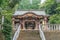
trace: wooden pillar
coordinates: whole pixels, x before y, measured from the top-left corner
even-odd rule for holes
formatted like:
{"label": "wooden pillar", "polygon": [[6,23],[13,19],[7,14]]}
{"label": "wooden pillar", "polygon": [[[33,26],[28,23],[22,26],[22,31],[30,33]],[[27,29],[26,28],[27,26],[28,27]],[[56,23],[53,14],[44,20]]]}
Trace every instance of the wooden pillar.
{"label": "wooden pillar", "polygon": [[38,26],[38,24],[36,20],[35,23],[35,30],[39,29],[37,28]]}
{"label": "wooden pillar", "polygon": [[23,30],[25,30],[25,21],[23,19]]}

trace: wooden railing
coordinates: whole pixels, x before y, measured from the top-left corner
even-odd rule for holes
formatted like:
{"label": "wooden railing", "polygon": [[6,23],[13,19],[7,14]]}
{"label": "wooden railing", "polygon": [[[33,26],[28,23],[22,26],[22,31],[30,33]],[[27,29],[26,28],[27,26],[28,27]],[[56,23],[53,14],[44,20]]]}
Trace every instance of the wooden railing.
{"label": "wooden railing", "polygon": [[21,26],[19,24],[19,26],[15,33],[13,37],[13,40],[17,40],[18,36],[19,38],[20,28]]}
{"label": "wooden railing", "polygon": [[46,40],[44,33],[41,28],[41,25],[39,25],[39,31],[41,39],[42,40]]}
{"label": "wooden railing", "polygon": [[60,31],[60,24],[42,24],[40,25],[42,29],[42,30],[49,31]]}

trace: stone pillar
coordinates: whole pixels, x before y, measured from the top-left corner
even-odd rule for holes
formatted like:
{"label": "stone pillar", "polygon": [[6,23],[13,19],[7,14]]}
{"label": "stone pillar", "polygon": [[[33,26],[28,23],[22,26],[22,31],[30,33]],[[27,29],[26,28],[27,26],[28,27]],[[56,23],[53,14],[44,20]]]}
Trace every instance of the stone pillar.
{"label": "stone pillar", "polygon": [[44,17],[44,19],[42,23],[43,23],[43,30],[47,30],[48,28],[47,21],[47,17]]}
{"label": "stone pillar", "polygon": [[43,22],[42,20],[42,24],[47,24],[47,17],[44,17]]}
{"label": "stone pillar", "polygon": [[47,17],[44,17],[44,24],[47,24]]}

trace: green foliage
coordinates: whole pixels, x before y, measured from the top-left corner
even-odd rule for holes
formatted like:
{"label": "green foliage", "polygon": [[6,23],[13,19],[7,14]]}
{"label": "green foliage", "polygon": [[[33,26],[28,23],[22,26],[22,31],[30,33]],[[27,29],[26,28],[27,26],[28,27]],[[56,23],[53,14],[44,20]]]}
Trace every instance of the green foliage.
{"label": "green foliage", "polygon": [[5,40],[11,40],[11,36],[12,32],[11,34],[12,30],[11,22],[6,18],[5,18],[3,26],[3,30],[2,31],[5,37]]}
{"label": "green foliage", "polygon": [[55,14],[51,16],[49,22],[55,24],[59,24],[60,22],[60,14]]}
{"label": "green foliage", "polygon": [[1,13],[0,18],[0,24],[1,22],[2,16],[3,14],[5,18],[3,19],[5,20],[3,26],[3,30],[2,31],[5,37],[5,40],[11,40],[11,35],[12,37],[11,33],[12,35],[12,29],[11,25],[12,27],[11,23],[12,25],[11,21],[12,22],[11,18],[13,13],[14,13],[15,6],[18,2],[19,3],[20,0],[0,0],[0,8],[3,10],[0,10],[0,15]]}
{"label": "green foliage", "polygon": [[56,10],[55,10],[57,6],[57,4],[55,0],[46,0],[46,1],[43,5],[42,7],[44,7],[47,14],[51,15],[56,14]]}
{"label": "green foliage", "polygon": [[49,22],[53,24],[57,23],[58,25],[60,22],[60,17],[59,19],[60,15],[60,3],[56,3],[56,0],[47,0],[45,1],[47,2],[43,3],[42,8],[44,8],[47,14],[51,15],[49,19]]}
{"label": "green foliage", "polygon": [[56,11],[59,15],[60,13],[60,3],[57,3],[57,6]]}
{"label": "green foliage", "polygon": [[11,40],[11,33],[12,29],[11,25],[5,23],[3,26],[3,30],[2,31],[5,36],[5,40]]}
{"label": "green foliage", "polygon": [[13,0],[11,1],[10,2],[8,6],[11,8],[14,8],[17,3],[20,3],[18,2],[22,0]]}
{"label": "green foliage", "polygon": [[5,40],[11,40],[12,35],[11,37],[12,33],[12,28],[10,20],[9,20],[5,17],[5,18],[3,26],[3,30],[2,31],[5,37]]}
{"label": "green foliage", "polygon": [[0,0],[0,7],[3,9],[8,10],[14,8],[17,3],[19,3],[20,0]]}
{"label": "green foliage", "polygon": [[56,14],[56,10],[55,10],[57,5],[56,4],[55,0],[51,0],[53,1],[49,1],[50,3],[45,2],[47,3],[45,10],[46,8],[45,12],[46,10],[46,13],[51,14],[49,15]]}
{"label": "green foliage", "polygon": [[40,0],[32,0],[32,4],[31,5],[30,0],[21,0],[19,4],[18,9],[28,10],[26,9],[30,10],[31,9],[37,9],[35,10],[39,9],[39,5],[37,4],[40,4]]}
{"label": "green foliage", "polygon": [[9,21],[7,17],[5,17],[3,27],[2,33],[4,34],[5,40],[11,40],[12,34],[12,28],[10,20]]}

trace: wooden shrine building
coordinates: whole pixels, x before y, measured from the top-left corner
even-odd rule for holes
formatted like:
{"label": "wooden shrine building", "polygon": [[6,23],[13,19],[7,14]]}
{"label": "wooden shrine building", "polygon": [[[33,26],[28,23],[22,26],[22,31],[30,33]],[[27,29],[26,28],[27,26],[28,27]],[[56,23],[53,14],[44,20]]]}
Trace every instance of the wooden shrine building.
{"label": "wooden shrine building", "polygon": [[19,24],[20,26],[21,24],[21,29],[36,29],[37,30],[38,29],[38,25],[41,24],[47,24],[48,22],[48,17],[49,17],[45,12],[44,10],[40,10],[36,11],[37,10],[33,11],[35,10],[21,10],[19,11],[15,11],[14,15],[13,13],[12,21],[13,27],[17,28]]}

